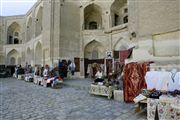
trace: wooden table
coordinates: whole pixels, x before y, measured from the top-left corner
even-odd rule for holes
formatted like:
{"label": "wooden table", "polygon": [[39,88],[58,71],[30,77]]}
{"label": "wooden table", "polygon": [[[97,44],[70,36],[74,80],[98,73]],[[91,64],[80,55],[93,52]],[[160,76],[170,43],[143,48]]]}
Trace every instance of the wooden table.
{"label": "wooden table", "polygon": [[137,106],[135,109],[135,113],[140,113],[146,110],[147,108],[147,99],[145,100],[140,101],[136,104]]}

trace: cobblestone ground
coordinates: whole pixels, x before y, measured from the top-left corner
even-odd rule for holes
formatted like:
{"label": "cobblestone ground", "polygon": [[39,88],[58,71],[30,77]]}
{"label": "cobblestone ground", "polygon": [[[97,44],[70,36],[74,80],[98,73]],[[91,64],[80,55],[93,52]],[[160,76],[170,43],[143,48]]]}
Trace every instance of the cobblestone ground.
{"label": "cobblestone ground", "polygon": [[38,86],[32,83],[29,83],[21,80],[17,80],[13,78],[1,78],[0,81],[0,119],[3,120],[142,120],[146,119],[146,114],[135,115],[133,109],[133,104],[127,104],[123,102],[118,102],[113,100],[109,100],[105,97],[94,96],[90,95],[87,90],[80,89],[74,85],[67,85],[71,82],[65,82],[65,84],[62,88],[58,89],[45,88],[41,86]]}

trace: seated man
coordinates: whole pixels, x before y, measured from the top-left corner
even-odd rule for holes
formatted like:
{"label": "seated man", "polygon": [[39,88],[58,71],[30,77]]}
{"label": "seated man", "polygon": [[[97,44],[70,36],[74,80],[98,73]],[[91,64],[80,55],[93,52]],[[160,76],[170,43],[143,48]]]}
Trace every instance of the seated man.
{"label": "seated man", "polygon": [[95,78],[94,82],[103,82],[104,81],[103,77],[103,73],[100,67],[95,75],[96,79]]}
{"label": "seated man", "polygon": [[51,77],[46,81],[51,84],[52,87],[55,87],[58,83],[62,83],[63,81],[63,80],[60,76],[59,74],[57,65],[54,65],[56,66],[52,69],[51,73]]}

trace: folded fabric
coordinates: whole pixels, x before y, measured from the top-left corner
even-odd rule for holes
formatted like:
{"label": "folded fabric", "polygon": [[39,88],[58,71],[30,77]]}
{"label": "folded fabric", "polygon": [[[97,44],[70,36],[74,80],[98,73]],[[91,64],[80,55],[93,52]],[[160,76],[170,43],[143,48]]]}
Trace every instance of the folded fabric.
{"label": "folded fabric", "polygon": [[98,85],[103,85],[103,82],[98,82]]}
{"label": "folded fabric", "polygon": [[150,95],[149,97],[152,98],[159,99],[159,97],[163,94],[159,91],[155,91],[151,94]]}
{"label": "folded fabric", "polygon": [[138,103],[140,101],[147,99],[147,97],[141,94],[140,94],[132,100],[136,103]]}

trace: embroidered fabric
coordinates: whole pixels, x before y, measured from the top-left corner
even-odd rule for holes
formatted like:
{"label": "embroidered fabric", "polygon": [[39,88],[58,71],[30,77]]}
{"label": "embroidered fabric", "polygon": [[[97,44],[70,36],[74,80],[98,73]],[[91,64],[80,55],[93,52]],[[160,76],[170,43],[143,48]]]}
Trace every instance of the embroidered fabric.
{"label": "embroidered fabric", "polygon": [[144,77],[147,71],[148,71],[148,67],[146,67],[150,64],[148,63],[130,63],[126,65],[124,71],[123,85],[124,87],[124,101],[127,102],[133,102],[133,99],[137,96],[138,96],[142,89],[147,87],[145,81]]}
{"label": "embroidered fabric", "polygon": [[172,103],[173,104],[175,100],[174,99],[176,98],[171,98],[167,96],[163,97],[160,97],[160,99],[154,99],[148,98],[147,101],[147,119],[150,120],[154,120],[155,118],[156,109],[157,109],[159,120],[179,120],[180,118],[180,107],[179,109],[177,108],[172,107]]}
{"label": "embroidered fabric", "polygon": [[150,71],[146,73],[145,80],[147,85],[147,89],[151,89],[155,88],[157,90],[163,90],[167,91],[168,89],[168,84],[171,79],[171,75],[173,75],[169,72],[165,71]]}
{"label": "embroidered fabric", "polygon": [[174,75],[173,79],[175,80],[170,80],[169,83],[168,87],[168,91],[180,90],[180,72],[176,72]]}

